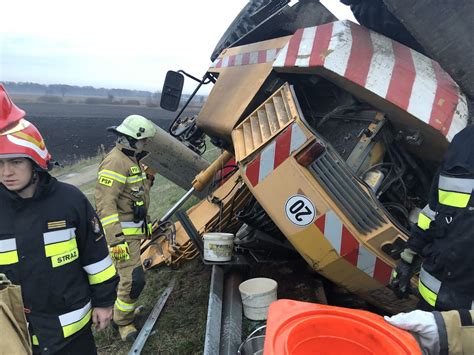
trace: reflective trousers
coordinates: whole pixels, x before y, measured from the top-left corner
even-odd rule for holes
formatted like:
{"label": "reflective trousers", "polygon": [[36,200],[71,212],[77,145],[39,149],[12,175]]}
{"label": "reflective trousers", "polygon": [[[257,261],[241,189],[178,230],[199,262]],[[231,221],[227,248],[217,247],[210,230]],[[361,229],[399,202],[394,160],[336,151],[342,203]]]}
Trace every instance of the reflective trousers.
{"label": "reflective trousers", "polygon": [[144,271],[142,267],[140,256],[140,240],[131,240],[127,240],[129,248],[130,256],[129,260],[115,262],[115,266],[120,277],[117,293],[117,299],[114,306],[114,311],[113,320],[118,325],[128,325],[134,321],[134,313],[136,305],[136,302],[145,285]]}

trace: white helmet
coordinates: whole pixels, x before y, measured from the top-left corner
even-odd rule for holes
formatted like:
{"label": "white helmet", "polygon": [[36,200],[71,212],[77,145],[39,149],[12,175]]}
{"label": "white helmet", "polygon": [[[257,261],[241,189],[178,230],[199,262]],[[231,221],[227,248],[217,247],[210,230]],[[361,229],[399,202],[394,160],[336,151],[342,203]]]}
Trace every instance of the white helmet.
{"label": "white helmet", "polygon": [[113,127],[109,129],[137,140],[153,137],[156,133],[156,128],[153,122],[144,117],[140,115],[130,115],[124,119],[124,120],[119,126]]}

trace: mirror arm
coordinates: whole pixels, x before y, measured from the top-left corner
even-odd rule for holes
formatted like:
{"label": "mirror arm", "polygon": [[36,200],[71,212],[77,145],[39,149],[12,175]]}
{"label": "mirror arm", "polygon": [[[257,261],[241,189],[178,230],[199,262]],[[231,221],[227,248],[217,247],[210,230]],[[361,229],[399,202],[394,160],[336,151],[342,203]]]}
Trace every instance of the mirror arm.
{"label": "mirror arm", "polygon": [[188,74],[181,70],[178,70],[178,73],[181,73],[199,82],[199,84],[195,89],[181,109],[178,113],[168,129],[169,133],[173,136],[176,137],[171,131],[171,129],[180,116],[184,111],[190,102],[196,94],[202,85],[205,85],[211,82],[215,82],[211,76],[206,71],[206,73],[201,80],[198,79],[193,76]]}
{"label": "mirror arm", "polygon": [[199,79],[190,74],[187,73],[183,70],[179,70],[176,72],[181,73],[186,76],[200,83],[202,83],[206,77],[206,75],[202,78],[204,79]]}

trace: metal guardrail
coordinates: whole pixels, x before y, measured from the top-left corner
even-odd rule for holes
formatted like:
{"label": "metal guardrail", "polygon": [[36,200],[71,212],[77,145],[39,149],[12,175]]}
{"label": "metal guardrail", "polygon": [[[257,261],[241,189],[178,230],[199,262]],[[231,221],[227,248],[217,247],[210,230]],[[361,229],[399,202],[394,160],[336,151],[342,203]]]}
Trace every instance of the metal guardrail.
{"label": "metal guardrail", "polygon": [[210,289],[209,294],[208,308],[206,325],[206,329],[204,349],[203,355],[215,355],[219,354],[220,344],[220,337],[222,314],[223,285],[224,273],[222,267],[215,265],[212,268]]}
{"label": "metal guardrail", "polygon": [[240,294],[238,287],[242,280],[242,273],[236,268],[228,269],[224,276],[224,266],[213,265],[212,269],[209,296],[204,349],[203,355],[236,355],[242,340],[242,303]]}
{"label": "metal guardrail", "polygon": [[140,354],[144,346],[146,341],[151,333],[156,322],[165,304],[175,285],[176,281],[176,276],[169,282],[168,286],[162,294],[160,298],[155,305],[153,309],[147,319],[139,334],[133,344],[132,347],[128,353],[128,355],[135,355]]}

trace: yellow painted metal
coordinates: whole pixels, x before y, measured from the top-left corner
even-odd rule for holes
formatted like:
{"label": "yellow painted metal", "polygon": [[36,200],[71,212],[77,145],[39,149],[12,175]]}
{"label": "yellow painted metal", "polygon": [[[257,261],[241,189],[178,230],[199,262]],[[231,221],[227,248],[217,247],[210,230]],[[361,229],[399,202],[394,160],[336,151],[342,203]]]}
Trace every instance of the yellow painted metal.
{"label": "yellow painted metal", "polygon": [[[381,162],[385,153],[385,144],[379,140],[378,142],[374,142],[374,144],[370,151],[363,161],[360,162],[361,165],[358,169],[359,174],[364,171],[370,167]],[[375,116],[376,122],[371,123],[368,127],[368,132],[374,132],[379,124],[381,120],[386,119],[382,112],[377,112]],[[363,134],[360,138],[359,143],[361,143],[360,149],[365,149],[366,143],[371,141],[370,135]],[[354,163],[351,153],[346,162],[350,166]],[[361,151],[357,149],[358,145],[354,150],[355,155],[356,159],[360,155]]]}
{"label": "yellow painted metal", "polygon": [[[300,226],[292,223],[285,213],[285,205],[289,198],[295,195],[304,195],[316,206],[316,215],[320,216],[330,212],[336,214],[342,223],[358,242],[374,256],[393,267],[397,264],[392,258],[383,252],[382,247],[388,243],[393,243],[396,239],[401,238],[406,240],[407,236],[386,218],[380,227],[364,235],[359,232],[313,176],[309,170],[298,163],[295,158],[301,150],[312,143],[316,138],[297,114],[292,120],[299,126],[308,139],[304,144],[267,176],[255,186],[246,178],[245,169],[241,169],[240,173],[252,193],[278,227],[312,268],[335,283],[342,286],[390,312],[397,312],[410,309],[416,306],[416,299],[412,297],[404,300],[398,300],[392,291],[375,279],[349,262],[341,255],[334,248],[315,224]],[[235,149],[244,165],[253,160],[254,154],[259,146],[253,146],[251,150],[240,146],[247,144],[247,140],[241,137],[249,133],[242,129],[242,134],[233,134]],[[286,107],[294,105],[294,101],[289,90],[290,95],[282,96],[287,101]],[[241,130],[251,118],[253,114],[237,127],[235,131]],[[364,191],[367,188],[360,186]],[[243,151],[248,156],[242,155]],[[366,198],[371,198],[368,193]],[[263,107],[265,103],[255,111]],[[259,145],[263,147],[265,142]]]}
{"label": "yellow painted metal", "polygon": [[201,191],[210,183],[212,178],[214,177],[218,170],[223,168],[227,162],[231,159],[233,155],[229,151],[224,151],[208,168],[200,172],[195,178],[192,183],[192,184],[196,191]]}
{"label": "yellow painted metal", "polygon": [[[249,189],[272,219],[296,249],[314,270],[336,283],[380,306],[390,311],[395,312],[409,309],[416,305],[414,299],[398,300],[392,291],[386,292],[379,289],[386,287],[344,259],[331,245],[320,230],[313,224],[302,228],[292,223],[285,214],[285,204],[290,197],[297,194],[304,195],[312,201],[316,208],[317,217],[333,210],[347,228],[361,244],[379,258],[389,265],[395,267],[395,261],[386,255],[381,248],[385,243],[390,243],[401,237],[406,239],[405,235],[387,220],[381,227],[369,234],[365,235],[359,234],[342,212],[313,177],[308,170],[298,164],[294,157],[290,157],[254,188],[247,180]],[[372,297],[373,292],[378,296]]]}
{"label": "yellow painted metal", "polygon": [[[250,196],[248,189],[242,181],[239,174],[235,174],[213,192],[213,196],[222,201],[222,204],[215,204],[205,199],[189,209],[187,212],[190,219],[200,235],[206,232],[211,232],[220,231],[233,233],[240,227],[241,223],[234,218],[235,211],[240,210],[247,201]],[[179,222],[176,222],[176,245],[170,245],[169,241],[164,236],[159,238],[155,243],[145,250],[141,258],[143,262],[148,259],[147,268],[155,267],[162,264],[173,265],[179,264],[185,261],[193,258],[199,255],[184,229]]]}
{"label": "yellow painted metal", "polygon": [[241,161],[265,144],[288,126],[297,116],[297,110],[296,105],[292,97],[289,85],[290,84],[286,83],[253,112],[240,124],[233,130],[232,135],[233,143],[236,148],[236,161]]}
{"label": "yellow painted metal", "polygon": [[[209,71],[218,74],[219,77],[212,90],[197,119],[197,125],[209,135],[217,137],[231,143],[231,134],[232,130],[239,120],[244,112],[272,71],[272,62],[265,63],[253,64],[220,68],[210,68]],[[220,58],[233,55],[271,49],[280,49],[288,42],[291,36],[287,36],[275,39],[227,49],[221,53]]]}

